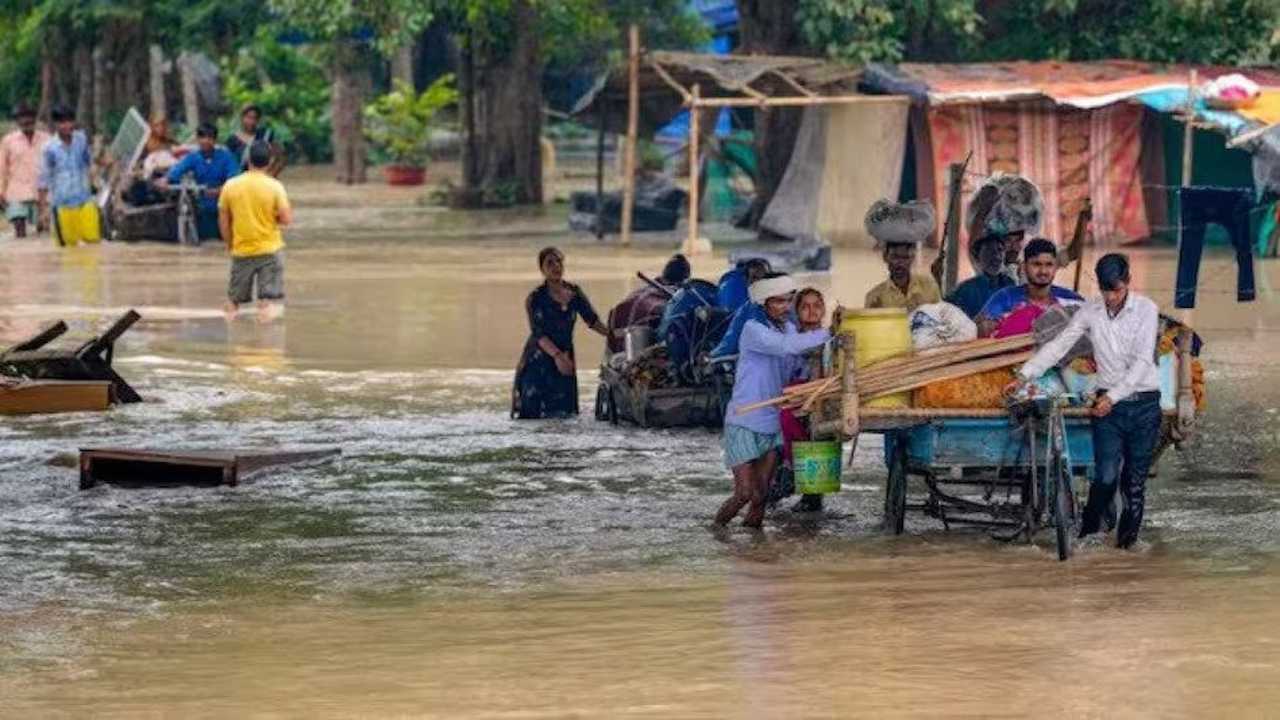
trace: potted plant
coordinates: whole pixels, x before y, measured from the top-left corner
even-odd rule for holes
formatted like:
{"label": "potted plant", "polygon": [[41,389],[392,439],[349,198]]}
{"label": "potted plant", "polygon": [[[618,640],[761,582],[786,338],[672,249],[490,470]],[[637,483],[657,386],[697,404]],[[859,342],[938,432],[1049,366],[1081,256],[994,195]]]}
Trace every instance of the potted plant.
{"label": "potted plant", "polygon": [[420,93],[415,93],[412,86],[397,80],[392,91],[378,98],[365,109],[367,138],[390,156],[391,163],[383,169],[390,185],[419,185],[424,182],[432,123],[437,113],[442,109],[456,103],[458,96],[452,73],[441,77]]}

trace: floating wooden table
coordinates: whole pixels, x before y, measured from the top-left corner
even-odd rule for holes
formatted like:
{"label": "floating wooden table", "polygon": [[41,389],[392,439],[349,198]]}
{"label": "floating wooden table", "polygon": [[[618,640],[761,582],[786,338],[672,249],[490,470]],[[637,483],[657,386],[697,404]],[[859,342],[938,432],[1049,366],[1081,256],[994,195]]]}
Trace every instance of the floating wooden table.
{"label": "floating wooden table", "polygon": [[80,489],[90,489],[100,482],[131,486],[158,485],[236,485],[248,475],[269,467],[320,461],[340,456],[340,449],[267,451],[253,450],[169,450],[163,451],[110,448],[85,448],[80,450]]}
{"label": "floating wooden table", "polygon": [[111,404],[113,383],[106,381],[38,381],[22,380],[8,383],[0,378],[0,415],[16,415],[95,411],[105,411]]}

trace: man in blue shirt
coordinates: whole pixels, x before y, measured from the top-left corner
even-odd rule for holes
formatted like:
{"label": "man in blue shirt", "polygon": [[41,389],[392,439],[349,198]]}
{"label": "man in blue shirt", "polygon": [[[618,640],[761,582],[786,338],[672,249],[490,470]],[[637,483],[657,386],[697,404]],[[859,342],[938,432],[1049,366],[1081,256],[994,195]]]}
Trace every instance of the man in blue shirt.
{"label": "man in blue shirt", "polygon": [[957,306],[971,319],[975,319],[988,300],[999,290],[1016,285],[1016,281],[1005,272],[1005,254],[1006,244],[1005,237],[999,234],[990,233],[972,241],[970,249],[970,258],[976,272],[975,276],[961,283],[945,298],[947,302]]}
{"label": "man in blue shirt", "polygon": [[197,223],[200,240],[220,238],[218,223],[218,199],[223,183],[240,173],[240,163],[231,152],[216,144],[217,130],[212,123],[205,122],[199,126],[196,133],[198,150],[185,156],[172,168],[164,179],[162,187],[179,183],[186,174],[192,174],[196,183],[202,187],[202,194],[197,209]]}
{"label": "man in blue shirt", "polygon": [[1073,291],[1053,284],[1059,266],[1056,246],[1049,239],[1037,238],[1025,245],[1023,269],[1027,279],[1026,284],[1003,288],[994,293],[980,311],[976,319],[980,337],[990,337],[999,329],[999,336],[1028,332],[1032,329],[1029,321],[1026,328],[1009,328],[1001,326],[1002,322],[1012,314],[1030,306],[1040,310],[1056,304],[1080,304],[1084,299]]}
{"label": "man in blue shirt", "polygon": [[42,151],[37,183],[40,215],[51,205],[54,236],[60,246],[74,246],[82,242],[99,242],[101,235],[98,209],[94,201],[89,175],[92,165],[89,143],[84,132],[75,128],[74,112],[64,106],[59,106],[51,112],[57,134],[45,144]]}

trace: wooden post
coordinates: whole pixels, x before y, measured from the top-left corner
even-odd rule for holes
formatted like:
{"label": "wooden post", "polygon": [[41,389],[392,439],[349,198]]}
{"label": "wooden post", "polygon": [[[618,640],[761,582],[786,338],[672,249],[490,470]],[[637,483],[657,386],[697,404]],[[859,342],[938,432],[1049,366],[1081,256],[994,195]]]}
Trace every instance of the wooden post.
{"label": "wooden post", "polygon": [[623,197],[621,219],[621,241],[624,246],[629,245],[631,240],[631,230],[634,207],[637,133],[638,135],[640,38],[638,25],[632,24],[629,29],[629,52],[628,75],[629,79],[628,98],[628,114],[627,133],[624,160]]}
{"label": "wooden post", "polygon": [[1194,332],[1188,327],[1183,327],[1179,332],[1177,354],[1178,358],[1177,407],[1177,424],[1180,435],[1185,437],[1195,419],[1195,400],[1192,388],[1192,346],[1194,339]]}
{"label": "wooden post", "polygon": [[692,93],[689,105],[690,120],[689,149],[688,235],[684,251],[688,257],[696,253],[698,242],[698,220],[700,201],[699,187],[700,181],[700,119],[701,107],[699,103],[701,97],[699,84],[692,86]]}
{"label": "wooden post", "polygon": [[842,433],[845,438],[853,439],[858,437],[860,429],[859,407],[860,401],[857,387],[856,348],[856,333],[852,331],[839,333],[843,344],[841,348],[842,358],[841,395],[842,417]]}
{"label": "wooden post", "polygon": [[[1185,111],[1184,145],[1183,150],[1181,187],[1186,188],[1192,184],[1193,161],[1193,144],[1195,121],[1195,104],[1198,81],[1198,72],[1193,68],[1189,74],[1189,79],[1187,105]],[[1191,325],[1193,316],[1193,310],[1187,309],[1178,313],[1178,319],[1186,325]],[[1181,222],[1178,222],[1178,245],[1181,245],[1183,230]],[[1179,195],[1179,210],[1183,199]]]}
{"label": "wooden post", "polygon": [[604,240],[604,121],[605,117],[604,108],[604,100],[600,100],[600,104],[596,112],[596,122],[597,126],[595,136],[595,240]]}
{"label": "wooden post", "polygon": [[944,293],[949,293],[954,290],[958,282],[960,220],[961,214],[961,197],[965,168],[964,164],[955,163],[950,166],[950,185],[951,193],[949,205],[949,216],[953,213],[956,221],[946,228],[947,232],[944,238],[946,256],[944,263],[944,281],[943,285]]}
{"label": "wooden post", "polygon": [[95,133],[110,137],[112,129],[107,127],[108,97],[108,69],[105,50],[101,45],[96,45],[92,51],[93,79],[93,112]]}
{"label": "wooden post", "polygon": [[150,103],[150,111],[151,117],[165,117],[167,107],[165,91],[164,68],[164,56],[161,47],[156,44],[152,44],[149,49]]}
{"label": "wooden post", "polygon": [[1195,123],[1195,108],[1198,80],[1198,72],[1193,68],[1189,75],[1188,95],[1185,116],[1184,142],[1182,164],[1182,187],[1187,187],[1191,184],[1192,176],[1193,148],[1193,138]]}

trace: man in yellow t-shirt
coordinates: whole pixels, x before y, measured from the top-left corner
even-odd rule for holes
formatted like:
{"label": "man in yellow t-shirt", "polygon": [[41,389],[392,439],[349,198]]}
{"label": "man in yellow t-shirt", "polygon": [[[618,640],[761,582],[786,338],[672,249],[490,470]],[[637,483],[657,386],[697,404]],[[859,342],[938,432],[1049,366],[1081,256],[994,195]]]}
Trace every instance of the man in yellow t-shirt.
{"label": "man in yellow t-shirt", "polygon": [[271,148],[265,141],[254,141],[249,150],[250,170],[226,182],[219,197],[219,226],[232,257],[226,312],[230,318],[238,311],[240,305],[251,302],[256,280],[259,318],[264,320],[281,314],[284,295],[282,250],[284,245],[281,227],[292,223],[292,210],[282,184],[264,172],[271,161]]}

